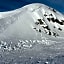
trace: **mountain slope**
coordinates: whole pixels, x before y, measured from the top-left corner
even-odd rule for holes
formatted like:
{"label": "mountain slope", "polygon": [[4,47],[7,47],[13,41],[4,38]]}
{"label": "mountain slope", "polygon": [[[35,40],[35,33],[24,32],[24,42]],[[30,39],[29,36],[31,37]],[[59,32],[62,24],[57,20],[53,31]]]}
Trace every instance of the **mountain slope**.
{"label": "mountain slope", "polygon": [[64,35],[64,16],[60,13],[52,8],[49,7],[43,4],[35,3],[36,4],[32,4],[28,5],[16,10],[8,12],[1,12],[0,15],[0,64],[27,64],[56,64],[54,63],[58,64],[62,64],[60,63],[64,64],[64,38],[63,39]]}
{"label": "mountain slope", "polygon": [[33,39],[31,40],[38,39],[42,39],[43,36],[44,38],[44,36],[49,38],[50,37],[54,37],[55,38],[60,37],[64,37],[64,16],[59,12],[55,10],[54,9],[47,6],[43,4],[36,3],[34,4],[30,4],[23,7],[19,9],[13,11],[7,12],[1,12],[0,15],[0,39],[4,39],[2,40],[7,39],[5,40],[9,39],[13,40],[12,39],[14,40],[19,39],[23,40],[27,39],[28,40]]}

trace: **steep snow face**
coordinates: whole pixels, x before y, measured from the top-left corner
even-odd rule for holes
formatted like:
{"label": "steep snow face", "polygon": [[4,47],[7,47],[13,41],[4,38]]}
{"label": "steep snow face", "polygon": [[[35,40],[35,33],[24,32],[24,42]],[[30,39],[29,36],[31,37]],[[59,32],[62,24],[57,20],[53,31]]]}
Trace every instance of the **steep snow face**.
{"label": "steep snow face", "polygon": [[23,40],[36,40],[34,39],[38,40],[36,39],[42,40],[43,37],[51,39],[55,38],[53,39],[55,40],[61,37],[64,37],[64,16],[59,12],[54,9],[47,6],[43,4],[35,3],[34,4],[30,4],[23,7],[19,9],[13,11],[7,12],[0,12],[0,40],[7,40],[5,41],[9,40],[16,41],[20,39]]}

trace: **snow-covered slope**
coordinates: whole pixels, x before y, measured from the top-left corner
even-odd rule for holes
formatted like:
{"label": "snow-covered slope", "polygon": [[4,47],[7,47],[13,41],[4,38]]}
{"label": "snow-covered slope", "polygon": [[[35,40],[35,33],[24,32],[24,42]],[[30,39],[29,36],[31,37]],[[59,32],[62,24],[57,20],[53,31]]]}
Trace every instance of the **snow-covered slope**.
{"label": "snow-covered slope", "polygon": [[30,4],[23,7],[19,9],[11,11],[5,12],[0,12],[0,64],[64,64],[64,16],[59,12],[43,4],[37,3],[33,3],[35,4]]}
{"label": "snow-covered slope", "polygon": [[30,4],[23,7],[19,9],[11,11],[5,12],[0,12],[0,40],[4,40],[5,39],[6,40],[11,39],[9,40],[15,41],[20,39],[23,40],[27,40],[25,39],[29,40],[32,39],[30,40],[39,39],[39,40],[42,39],[44,37],[52,38],[56,38],[55,39],[59,37],[64,37],[64,16],[59,12],[55,10],[54,9],[47,6],[43,4],[37,3],[33,3],[35,4]]}

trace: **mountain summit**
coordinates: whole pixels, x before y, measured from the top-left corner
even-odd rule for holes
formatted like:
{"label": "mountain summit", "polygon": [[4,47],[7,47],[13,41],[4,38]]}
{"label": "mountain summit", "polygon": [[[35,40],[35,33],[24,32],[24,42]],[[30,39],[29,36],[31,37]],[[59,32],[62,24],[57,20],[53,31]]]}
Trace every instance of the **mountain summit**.
{"label": "mountain summit", "polygon": [[19,39],[23,40],[27,40],[25,39],[29,40],[32,39],[30,40],[38,39],[42,39],[42,37],[46,37],[50,38],[54,37],[52,38],[63,37],[64,37],[64,18],[63,14],[62,14],[54,9],[43,4],[37,3],[33,3],[35,4],[30,4],[18,9],[12,11],[4,12],[0,12],[0,40],[5,40],[3,39],[8,40],[9,39],[15,41]]}

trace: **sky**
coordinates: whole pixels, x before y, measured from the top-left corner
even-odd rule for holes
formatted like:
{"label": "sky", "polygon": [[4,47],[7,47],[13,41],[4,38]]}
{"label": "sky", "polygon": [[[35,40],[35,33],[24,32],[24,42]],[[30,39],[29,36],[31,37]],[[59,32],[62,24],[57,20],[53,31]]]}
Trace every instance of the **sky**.
{"label": "sky", "polygon": [[64,0],[0,0],[0,12],[8,11],[12,10],[17,9],[24,6],[28,4],[35,3],[41,3],[51,7],[57,10],[62,13],[64,13]]}

